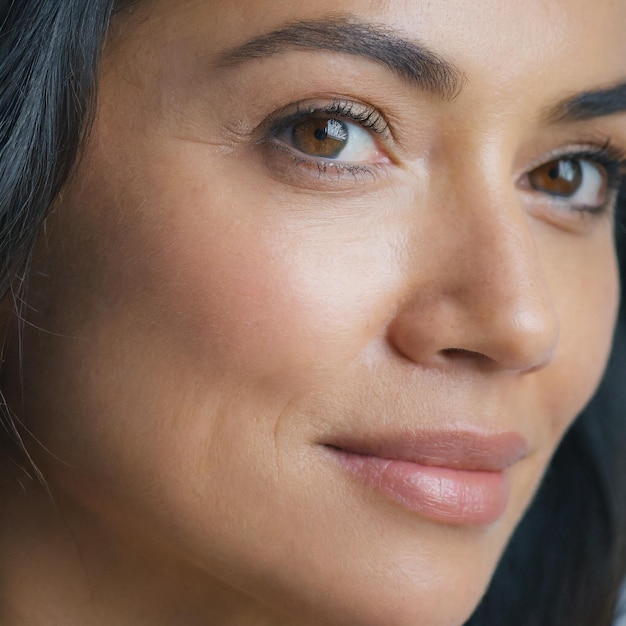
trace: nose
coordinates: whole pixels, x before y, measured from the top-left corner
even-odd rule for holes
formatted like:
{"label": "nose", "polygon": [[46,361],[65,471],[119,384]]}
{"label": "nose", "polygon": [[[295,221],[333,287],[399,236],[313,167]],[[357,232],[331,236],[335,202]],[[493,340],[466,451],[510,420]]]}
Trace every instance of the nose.
{"label": "nose", "polygon": [[469,191],[449,193],[445,206],[439,206],[436,219],[430,220],[431,232],[421,232],[407,254],[410,284],[389,327],[388,339],[402,355],[421,365],[444,364],[461,357],[499,369],[520,372],[534,371],[549,364],[553,358],[558,343],[559,325],[533,229],[536,224],[523,208],[519,194],[513,187],[509,193],[503,193],[504,184],[495,188],[485,185],[479,187],[458,186]]}

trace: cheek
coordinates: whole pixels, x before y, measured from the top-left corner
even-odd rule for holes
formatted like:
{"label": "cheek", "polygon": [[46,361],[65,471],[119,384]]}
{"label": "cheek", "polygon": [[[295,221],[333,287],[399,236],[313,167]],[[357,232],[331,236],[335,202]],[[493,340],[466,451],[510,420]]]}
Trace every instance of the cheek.
{"label": "cheek", "polygon": [[[181,354],[201,372],[208,368],[235,376],[242,381],[263,378],[295,383],[299,376],[322,375],[340,362],[348,362],[381,330],[401,274],[390,238],[365,220],[355,228],[355,220],[339,219],[329,206],[327,218],[311,218],[311,201],[277,193],[275,182],[262,187],[239,168],[235,177],[223,157],[207,164],[206,154],[187,148],[183,159],[175,150],[162,162],[147,162],[132,177],[147,182],[141,189],[124,188],[124,182],[114,181],[107,187],[122,189],[123,204],[102,194],[79,228],[76,255],[83,260],[81,277],[72,276],[59,304],[60,309],[70,300],[85,298],[96,300],[87,310],[85,322],[95,333],[119,320],[124,326],[128,342],[166,342],[168,351]],[[67,294],[76,284],[88,285],[83,294]],[[99,232],[99,241],[84,237],[89,232]],[[75,219],[76,208],[70,207],[68,221]],[[212,174],[198,183],[202,169]],[[90,187],[80,195],[92,197]],[[59,231],[70,226],[61,222]],[[86,204],[81,198],[73,206]],[[101,180],[91,187],[102,188]]]}

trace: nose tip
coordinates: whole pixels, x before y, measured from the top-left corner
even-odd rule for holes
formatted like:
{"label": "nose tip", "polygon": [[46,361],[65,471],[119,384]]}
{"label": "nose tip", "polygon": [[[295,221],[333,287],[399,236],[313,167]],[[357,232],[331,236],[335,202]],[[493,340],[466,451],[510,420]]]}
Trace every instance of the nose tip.
{"label": "nose tip", "polygon": [[559,321],[532,232],[524,219],[507,220],[501,217],[490,221],[483,215],[478,221],[483,228],[458,230],[445,242],[438,240],[437,255],[433,255],[426,280],[417,279],[407,304],[401,307],[389,328],[390,341],[405,357],[422,364],[443,364],[467,359],[471,355],[474,362],[489,363],[490,367],[515,372],[532,372],[547,366],[554,358],[559,341]]}
{"label": "nose tip", "polygon": [[527,297],[518,298],[515,302],[504,303],[492,295],[466,292],[466,297],[453,298],[449,294],[436,299],[431,297],[415,299],[399,312],[389,329],[390,340],[401,354],[414,362],[424,365],[456,363],[461,360],[490,365],[488,369],[495,369],[518,373],[529,373],[540,370],[550,364],[554,358],[559,342],[559,321],[549,299],[525,292]]}
{"label": "nose tip", "polygon": [[559,341],[560,329],[559,321],[549,299],[533,298],[534,302],[523,306],[518,302],[516,308],[509,312],[496,310],[484,336],[480,344],[476,345],[479,353],[484,355],[503,369],[518,372],[532,372],[547,366],[554,358]]}

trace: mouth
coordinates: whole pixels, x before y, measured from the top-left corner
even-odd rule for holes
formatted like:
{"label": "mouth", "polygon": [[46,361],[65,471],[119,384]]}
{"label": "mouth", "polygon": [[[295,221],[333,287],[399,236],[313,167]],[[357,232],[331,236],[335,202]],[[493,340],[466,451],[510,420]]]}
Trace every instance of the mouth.
{"label": "mouth", "polygon": [[414,433],[391,439],[349,440],[336,440],[324,445],[340,467],[363,485],[419,516],[437,523],[457,525],[488,525],[496,522],[504,515],[510,498],[509,468],[527,456],[529,451],[528,444],[522,436],[516,433],[483,434],[470,431],[445,431]]}

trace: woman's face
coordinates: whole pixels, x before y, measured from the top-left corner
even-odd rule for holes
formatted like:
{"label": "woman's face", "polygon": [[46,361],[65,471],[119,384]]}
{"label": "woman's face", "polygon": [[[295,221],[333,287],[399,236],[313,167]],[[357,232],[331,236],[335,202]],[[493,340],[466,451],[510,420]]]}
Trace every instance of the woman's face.
{"label": "woman's face", "polygon": [[[607,358],[618,296],[611,212],[626,138],[626,62],[626,3],[616,0],[507,1],[319,0],[314,3],[261,0],[222,2],[156,0],[117,17],[104,53],[97,116],[85,155],[48,223],[32,276],[23,346],[23,393],[9,367],[7,391],[22,419],[44,447],[31,450],[56,493],[67,502],[77,528],[116,537],[125,547],[187,571],[205,591],[222,585],[223,623],[314,624],[458,626],[469,616],[487,585],[498,558],[530,500],[560,438],[594,391]],[[94,539],[86,566],[101,553]]]}

